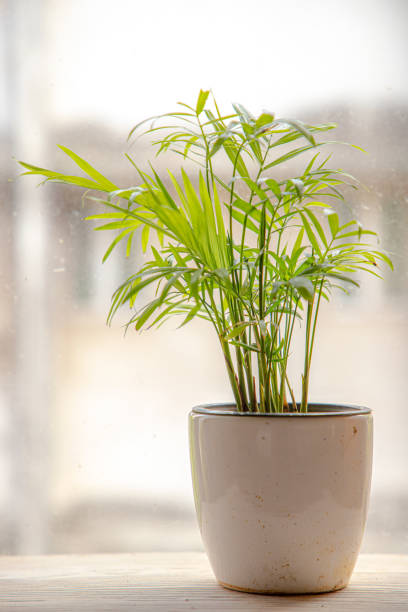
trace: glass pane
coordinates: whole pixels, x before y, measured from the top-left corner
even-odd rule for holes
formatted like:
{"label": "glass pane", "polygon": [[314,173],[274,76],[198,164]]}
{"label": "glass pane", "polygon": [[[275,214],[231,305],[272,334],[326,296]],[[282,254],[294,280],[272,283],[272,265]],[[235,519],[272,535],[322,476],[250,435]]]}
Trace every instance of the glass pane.
{"label": "glass pane", "polygon": [[[335,138],[362,146],[369,154],[341,146],[332,161],[359,177],[368,189],[349,194],[348,203],[365,224],[378,230],[395,263],[395,273],[386,272],[384,281],[362,279],[362,288],[346,296],[339,294],[323,312],[312,372],[311,400],[368,405],[375,410],[376,438],[372,501],[364,550],[371,552],[408,552],[404,520],[407,512],[408,418],[404,400],[407,394],[407,326],[408,252],[406,236],[408,217],[407,95],[407,2],[396,0],[285,2],[207,2],[200,9],[186,0],[145,2],[92,0],[51,1],[3,0],[0,4],[0,58],[1,220],[3,297],[1,301],[0,488],[0,553],[78,552],[198,549],[202,548],[194,516],[187,441],[187,413],[194,404],[232,400],[217,340],[202,321],[177,330],[178,321],[140,334],[130,330],[124,339],[120,316],[109,329],[105,325],[111,294],[144,257],[139,246],[128,259],[121,249],[100,265],[110,239],[82,219],[99,209],[97,202],[81,201],[81,191],[51,184],[38,188],[31,178],[7,182],[19,173],[14,158],[69,171],[73,166],[55,145],[60,142],[105,171],[117,185],[133,185],[138,179],[122,153],[129,152],[144,167],[150,157],[160,172],[179,160],[154,159],[146,138],[130,146],[125,142],[129,129],[144,117],[174,109],[178,99],[192,103],[201,87],[212,87],[223,108],[237,100],[257,112],[265,108],[309,122],[333,121],[339,124]],[[300,367],[295,351],[292,369]]]}

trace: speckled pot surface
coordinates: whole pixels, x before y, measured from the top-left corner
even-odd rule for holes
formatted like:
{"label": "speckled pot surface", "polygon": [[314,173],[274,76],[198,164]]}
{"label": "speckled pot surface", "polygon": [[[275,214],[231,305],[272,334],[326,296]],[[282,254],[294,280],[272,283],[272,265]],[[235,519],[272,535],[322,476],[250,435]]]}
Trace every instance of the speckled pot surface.
{"label": "speckled pot surface", "polygon": [[204,545],[217,580],[225,587],[252,592],[284,594],[325,592],[344,588],[348,583],[359,552],[365,524],[371,479],[372,457],[372,417],[371,410],[352,406],[309,405],[309,413],[261,414],[237,413],[232,405],[197,406],[189,415],[190,450],[194,495],[198,520]]}

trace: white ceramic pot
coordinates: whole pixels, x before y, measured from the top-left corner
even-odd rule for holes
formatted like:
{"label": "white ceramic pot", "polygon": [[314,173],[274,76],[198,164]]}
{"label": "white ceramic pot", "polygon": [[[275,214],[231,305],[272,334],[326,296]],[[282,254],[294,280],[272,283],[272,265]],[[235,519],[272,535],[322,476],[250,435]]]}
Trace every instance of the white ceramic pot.
{"label": "white ceramic pot", "polygon": [[195,407],[189,415],[190,447],[193,484],[197,515],[203,542],[216,578],[225,587],[249,592],[270,593],[314,593],[338,590],[348,585],[361,544],[365,524],[370,487],[372,462],[372,418],[370,409],[347,406],[310,405],[308,414],[293,413],[271,414],[237,413],[233,405],[215,405]]}

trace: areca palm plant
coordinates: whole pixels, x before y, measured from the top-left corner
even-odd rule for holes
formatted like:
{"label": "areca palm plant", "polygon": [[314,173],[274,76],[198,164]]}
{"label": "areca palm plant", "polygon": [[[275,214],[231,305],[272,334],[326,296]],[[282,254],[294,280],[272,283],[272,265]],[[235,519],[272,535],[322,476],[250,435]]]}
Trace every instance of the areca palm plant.
{"label": "areca palm plant", "polygon": [[[344,186],[357,188],[357,181],[343,170],[328,168],[329,157],[322,157],[321,148],[332,141],[319,140],[322,134],[334,128],[334,124],[308,125],[296,120],[279,118],[266,110],[256,117],[237,103],[228,115],[222,114],[211,92],[201,90],[194,105],[181,104],[180,110],[146,120],[133,128],[129,137],[142,133],[151,135],[158,154],[169,150],[179,155],[180,165],[177,173],[169,170],[165,179],[151,164],[148,172],[141,170],[130,155],[126,155],[135,172],[137,185],[120,187],[71,150],[61,147],[82,172],[78,175],[69,175],[21,162],[26,174],[39,175],[46,181],[62,182],[90,190],[87,195],[101,204],[104,212],[87,217],[99,223],[96,229],[114,231],[115,236],[104,257],[104,261],[121,241],[126,241],[126,255],[131,253],[135,236],[141,236],[143,250],[149,254],[148,260],[114,291],[108,318],[109,323],[120,307],[128,304],[132,313],[126,326],[142,327],[159,325],[173,315],[182,315],[181,326],[200,316],[212,325],[218,337],[238,411],[264,412],[307,411],[310,369],[321,300],[329,300],[334,288],[358,285],[355,276],[362,271],[379,276],[378,264],[392,265],[387,255],[376,246],[376,232],[364,229],[356,219],[341,224],[336,203],[345,204]],[[304,326],[304,361],[300,402],[296,400],[288,373],[288,367],[294,330],[298,321]],[[287,168],[287,161],[302,155],[308,158],[295,176],[283,177],[279,167]],[[155,286],[155,296],[138,309],[135,300],[150,286]],[[219,157],[229,164],[228,176],[217,170]],[[194,171],[185,171],[186,159],[195,162]]]}

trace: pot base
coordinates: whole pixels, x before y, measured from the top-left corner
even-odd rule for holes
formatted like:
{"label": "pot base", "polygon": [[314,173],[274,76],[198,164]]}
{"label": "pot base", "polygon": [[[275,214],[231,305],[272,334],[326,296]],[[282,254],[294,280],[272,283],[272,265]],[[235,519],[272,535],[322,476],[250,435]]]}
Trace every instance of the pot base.
{"label": "pot base", "polygon": [[333,592],[344,589],[348,584],[342,584],[336,585],[332,588],[323,588],[322,590],[310,591],[306,592],[302,591],[291,591],[293,592],[278,590],[270,590],[247,588],[241,587],[234,585],[229,584],[218,580],[218,583],[223,587],[227,589],[242,592],[254,594],[267,595],[287,596],[304,595],[316,595],[326,593]]}

